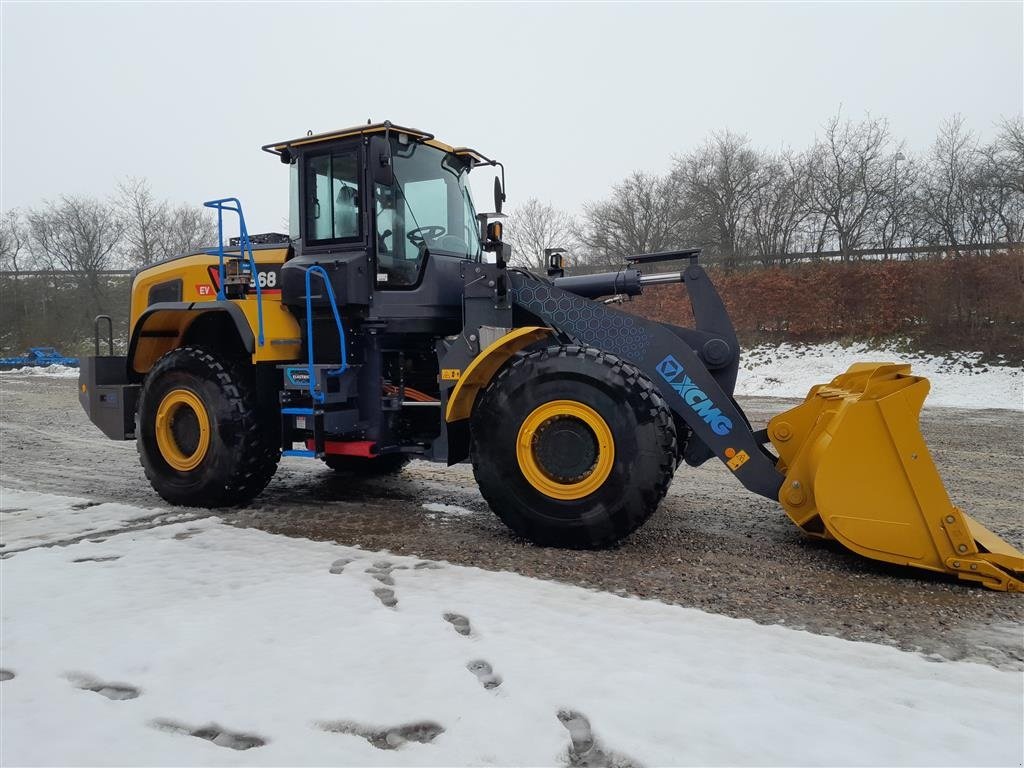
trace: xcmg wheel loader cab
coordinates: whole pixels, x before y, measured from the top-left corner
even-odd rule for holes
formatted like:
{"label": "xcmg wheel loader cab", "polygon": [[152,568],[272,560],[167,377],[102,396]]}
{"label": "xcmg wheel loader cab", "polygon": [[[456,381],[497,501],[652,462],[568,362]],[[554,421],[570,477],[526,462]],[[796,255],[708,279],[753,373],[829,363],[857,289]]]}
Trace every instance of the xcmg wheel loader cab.
{"label": "xcmg wheel loader cab", "polygon": [[[475,209],[468,185],[468,173],[479,164],[497,165],[474,150],[451,147],[422,131],[381,123],[264,146],[290,166],[290,229],[294,253],[281,268],[282,303],[298,317],[304,340],[302,352],[306,370],[296,366],[292,378],[286,370],[284,399],[289,410],[306,407],[303,393],[324,395],[322,425],[308,413],[286,413],[283,422],[285,451],[304,438],[330,466],[345,470],[364,466],[367,472],[401,468],[401,459],[413,455],[448,460],[448,440],[443,416],[438,344],[463,334],[466,279],[481,265],[487,231]],[[464,430],[457,451],[468,454],[468,431]],[[315,392],[317,376],[324,376],[322,392]],[[499,241],[486,243],[493,253],[501,248]],[[338,370],[342,354],[348,373]]]}
{"label": "xcmg wheel loader cab", "polygon": [[[283,302],[302,311],[305,300],[304,276],[308,266],[321,265],[327,270],[338,305],[351,317],[385,324],[378,332],[448,336],[461,330],[462,280],[459,275],[466,261],[479,261],[481,254],[480,224],[468,188],[468,174],[475,165],[487,161],[475,151],[450,147],[419,131],[380,124],[265,146],[290,165],[291,177],[290,223],[295,255],[282,269]],[[313,299],[314,308],[328,309],[328,300],[323,294]]]}
{"label": "xcmg wheel loader cab", "polygon": [[[539,544],[594,548],[620,541],[656,511],[678,466],[696,466],[715,457],[748,490],[780,502],[793,522],[811,536],[833,540],[869,558],[946,573],[996,589],[1023,591],[1024,555],[951,504],[916,424],[929,383],[898,364],[861,363],[811,391],[804,402],[755,431],[732,396],[739,368],[740,347],[724,305],[693,250],[627,256],[622,268],[604,274],[565,276],[556,256],[545,275],[510,268],[500,223],[476,214],[466,180],[473,167],[499,165],[477,152],[448,146],[424,132],[383,123],[266,145],[291,169],[291,230],[287,238],[249,238],[238,199],[210,200],[220,223],[219,247],[145,268],[133,280],[131,334],[126,355],[83,358],[79,398],[91,419],[111,438],[137,440],[141,460],[153,488],[171,503],[210,506],[244,503],[266,487],[282,455],[323,461],[331,470],[365,475],[398,472],[411,457],[453,464],[470,458],[483,497],[511,530]],[[695,318],[692,329],[654,322],[615,307],[651,285],[683,283]],[[224,246],[224,216],[238,216],[238,243]],[[686,269],[644,274],[639,267],[686,260]],[[496,178],[495,209],[499,211],[505,188]]]}

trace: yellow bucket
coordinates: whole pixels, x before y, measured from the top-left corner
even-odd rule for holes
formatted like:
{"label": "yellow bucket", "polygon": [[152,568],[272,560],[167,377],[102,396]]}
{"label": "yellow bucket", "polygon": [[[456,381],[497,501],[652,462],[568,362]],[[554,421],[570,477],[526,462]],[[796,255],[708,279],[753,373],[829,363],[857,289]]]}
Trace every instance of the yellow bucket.
{"label": "yellow bucket", "polygon": [[786,475],[779,499],[791,519],[809,535],[836,540],[854,552],[873,559],[956,575],[961,579],[977,581],[995,590],[1024,591],[1024,555],[952,504],[920,432],[918,418],[930,386],[926,378],[910,375],[910,365],[857,363],[827,384],[813,387],[802,404],[771,419],[767,433],[781,460],[778,468]]}

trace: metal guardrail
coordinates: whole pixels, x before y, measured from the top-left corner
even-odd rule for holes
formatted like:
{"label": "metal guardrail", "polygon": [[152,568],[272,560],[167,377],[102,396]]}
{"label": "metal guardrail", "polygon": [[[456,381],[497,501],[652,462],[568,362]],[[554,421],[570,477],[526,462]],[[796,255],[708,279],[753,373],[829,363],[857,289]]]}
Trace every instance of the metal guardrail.
{"label": "metal guardrail", "polygon": [[[873,261],[887,259],[900,260],[915,254],[984,253],[1024,250],[1024,243],[1013,242],[975,243],[952,245],[894,247],[888,248],[854,249],[846,252],[847,260],[841,261],[844,252],[837,250],[810,252],[796,252],[766,256],[746,255],[733,258],[732,266],[737,269],[755,269],[779,265],[783,262],[790,264],[797,264],[821,262],[826,263],[847,263],[859,261]],[[627,262],[599,264],[575,263],[570,253],[566,259],[566,274],[583,275],[617,270],[631,267]],[[721,257],[704,255],[701,260],[707,265],[716,266],[722,263]],[[645,268],[645,272],[666,271],[672,267],[663,265],[651,265]]]}
{"label": "metal guardrail", "polygon": [[[916,254],[939,254],[959,251],[964,252],[980,252],[1024,250],[1024,242],[997,242],[993,243],[972,243],[953,245],[913,246],[888,248],[856,249],[849,251],[847,255],[855,259],[874,256],[896,256]],[[838,250],[815,252],[797,252],[764,256],[745,256],[737,258],[737,265],[760,266],[763,260],[786,261],[790,262],[799,261],[833,260],[842,256],[843,252]],[[88,272],[81,270],[65,270],[50,269],[46,270],[0,270],[0,277],[42,276],[61,275],[83,276],[90,274],[105,276],[129,276],[134,274],[136,270],[99,270],[95,272]],[[625,262],[605,265],[573,264],[571,254],[568,259],[567,269],[575,274],[581,274],[585,271],[595,272],[612,270],[624,266],[629,266]],[[709,261],[713,263],[717,260],[713,258]]]}

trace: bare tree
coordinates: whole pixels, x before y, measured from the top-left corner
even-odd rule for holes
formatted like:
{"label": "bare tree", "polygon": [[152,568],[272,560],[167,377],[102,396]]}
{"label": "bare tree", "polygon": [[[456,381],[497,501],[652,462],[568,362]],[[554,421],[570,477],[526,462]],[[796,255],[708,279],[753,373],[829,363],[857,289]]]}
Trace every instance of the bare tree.
{"label": "bare tree", "polygon": [[110,268],[118,247],[121,243],[124,229],[123,224],[114,206],[89,198],[66,196],[55,202],[47,201],[43,208],[30,210],[27,217],[30,246],[35,256],[50,267],[81,273],[97,303],[103,299],[101,272]]}
{"label": "bare tree", "polygon": [[169,209],[167,217],[161,255],[165,258],[199,251],[200,249],[216,245],[216,226],[211,215],[202,207],[183,205]]}
{"label": "bare tree", "polygon": [[981,157],[976,136],[968,129],[962,116],[956,114],[943,125],[931,151],[920,188],[922,211],[926,225],[931,231],[931,240],[951,245],[959,254],[961,245],[983,240],[993,217],[991,209],[984,199],[987,192],[981,173]]}
{"label": "bare tree", "polygon": [[616,266],[620,265],[626,255],[671,249],[681,244],[684,229],[678,182],[672,175],[662,177],[636,172],[613,188],[610,200],[585,205],[583,217],[575,235],[588,252],[585,259],[587,263]]}
{"label": "bare tree", "polygon": [[984,188],[983,203],[989,208],[993,240],[1005,240],[1009,242],[1019,242],[1024,239],[1024,120],[1018,117],[1014,120],[1007,120],[1002,123],[994,141],[980,149],[980,185]]}
{"label": "bare tree", "polygon": [[168,207],[167,202],[155,200],[145,178],[130,177],[119,182],[115,202],[122,220],[124,231],[123,251],[126,262],[134,266],[144,266],[152,263],[163,256],[163,242],[167,225]]}
{"label": "bare tree", "polygon": [[714,133],[704,146],[689,155],[676,159],[674,171],[679,180],[686,207],[691,213],[700,241],[714,246],[727,268],[735,265],[744,248],[746,221],[749,216],[752,199],[769,179],[760,172],[761,160],[757,152],[751,149],[748,137],[727,131]]}
{"label": "bare tree", "polygon": [[126,261],[133,266],[145,266],[156,261],[211,246],[216,235],[213,219],[205,209],[196,206],[182,205],[173,208],[168,202],[155,199],[146,180],[139,178],[128,178],[119,184],[115,202],[124,226],[125,234],[123,253]]}
{"label": "bare tree", "polygon": [[760,180],[754,187],[750,198],[747,222],[754,252],[758,260],[765,265],[771,264],[795,250],[802,225],[807,218],[806,204],[808,193],[803,159],[786,152],[779,155],[764,158],[759,169]]}
{"label": "bare tree", "polygon": [[876,213],[877,218],[872,235],[875,244],[886,251],[904,244],[911,244],[918,232],[915,220],[916,207],[915,202],[915,193],[919,172],[918,163],[904,153],[901,146],[891,157],[891,164],[882,202]]}
{"label": "bare tree", "polygon": [[893,153],[889,152],[891,140],[887,121],[868,117],[857,125],[836,115],[826,125],[824,138],[816,141],[807,166],[810,184],[809,210],[820,215],[827,228],[821,235],[834,237],[844,260],[850,259],[850,251],[863,245],[885,204],[891,175]]}
{"label": "bare tree", "polygon": [[531,198],[512,211],[507,219],[505,238],[513,247],[512,263],[529,268],[545,269],[544,250],[552,248],[568,248],[572,245],[574,224],[570,216],[548,203],[542,203],[535,198]]}
{"label": "bare tree", "polygon": [[19,273],[23,265],[18,261],[22,256],[27,254],[27,233],[20,213],[16,208],[4,212],[0,218],[0,269]]}
{"label": "bare tree", "polygon": [[[0,303],[7,304],[9,308],[17,307],[19,311],[18,326],[23,325],[33,312],[41,309],[45,312],[45,307],[38,307],[21,287],[18,273],[26,266],[25,261],[32,261],[27,246],[28,237],[25,224],[20,211],[13,209],[4,212],[0,220],[0,269],[14,273],[13,278],[5,276],[0,285]],[[11,330],[7,327],[5,334]]]}
{"label": "bare tree", "polygon": [[1024,194],[1024,117],[1018,116],[1016,118],[1004,120],[1000,126],[997,142],[1012,172],[1008,177],[1008,181],[1019,193]]}

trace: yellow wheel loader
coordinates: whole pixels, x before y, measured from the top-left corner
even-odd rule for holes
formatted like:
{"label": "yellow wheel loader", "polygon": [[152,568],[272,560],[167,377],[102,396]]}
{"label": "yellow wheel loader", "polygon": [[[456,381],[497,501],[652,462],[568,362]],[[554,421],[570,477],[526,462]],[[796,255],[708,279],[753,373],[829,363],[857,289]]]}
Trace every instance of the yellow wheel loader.
{"label": "yellow wheel loader", "polygon": [[[834,540],[868,558],[950,574],[1000,590],[1021,591],[1024,555],[951,504],[918,429],[918,418],[929,384],[902,365],[864,363],[811,390],[803,404],[772,419],[766,430],[755,431],[732,396],[741,355],[736,333],[696,250],[631,255],[620,269],[605,274],[566,276],[556,252],[544,275],[510,267],[499,215],[505,196],[503,165],[474,150],[450,146],[423,131],[381,123],[266,145],[291,170],[291,231],[287,236],[249,235],[238,199],[211,200],[221,230],[217,247],[160,263],[139,271],[133,280],[127,356],[97,355],[81,361],[80,401],[92,420],[112,439],[136,439],[142,464],[156,492],[172,504],[212,507],[246,503],[268,484],[282,455],[318,460],[337,472],[395,473],[412,457],[452,464],[470,459],[481,492],[496,514],[516,533],[544,546],[606,547],[628,536],[656,510],[677,468],[718,458],[747,490],[779,501],[792,520],[809,535]],[[684,286],[694,313],[692,329],[653,321],[617,310],[615,302],[661,284]],[[496,167],[494,214],[477,214],[466,179],[473,168]],[[237,223],[239,235],[225,244],[225,227]],[[664,272],[669,261],[684,262],[680,271]]]}

